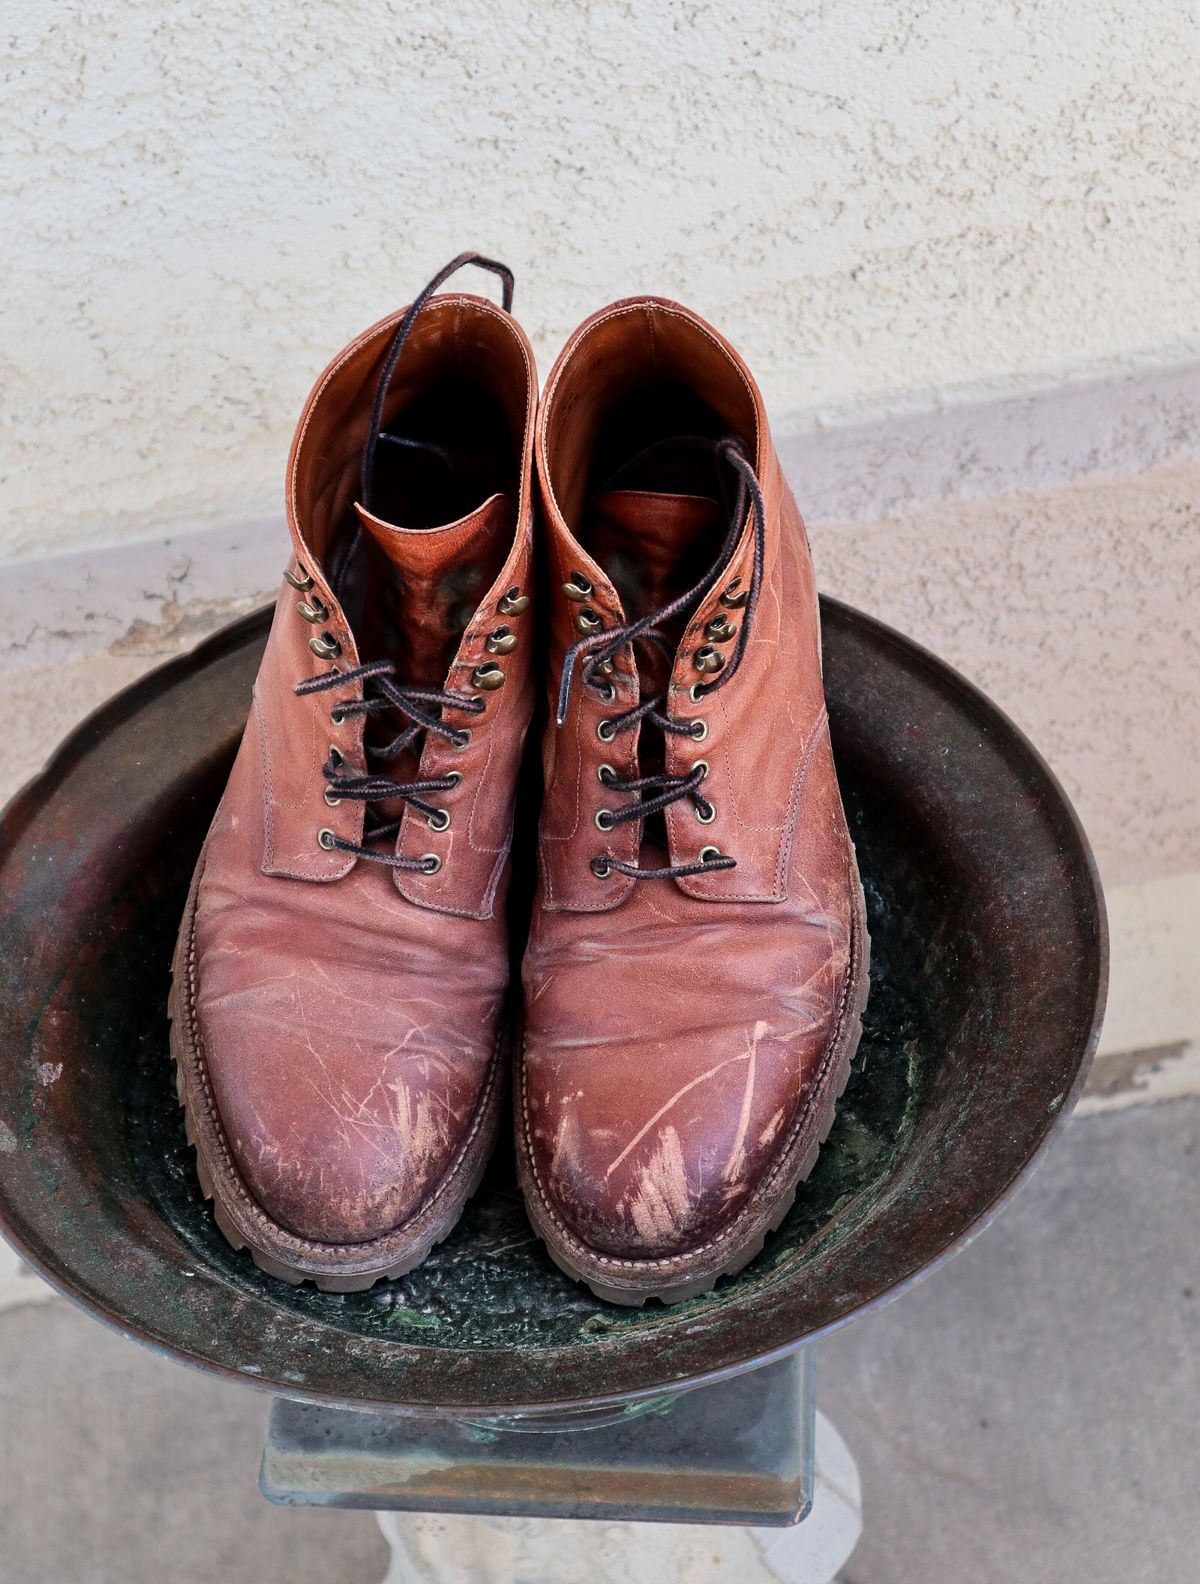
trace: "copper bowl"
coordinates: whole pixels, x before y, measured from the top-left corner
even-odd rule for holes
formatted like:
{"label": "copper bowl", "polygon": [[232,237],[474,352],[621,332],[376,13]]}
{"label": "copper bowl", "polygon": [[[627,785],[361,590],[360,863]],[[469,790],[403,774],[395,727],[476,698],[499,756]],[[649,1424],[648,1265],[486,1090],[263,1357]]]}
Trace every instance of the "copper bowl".
{"label": "copper bowl", "polygon": [[833,1133],[792,1213],[755,1262],[704,1299],[635,1311],[606,1306],[556,1270],[527,1225],[505,1147],[455,1233],[413,1274],[345,1297],[276,1283],[224,1243],[201,1197],[173,1090],[166,1021],[167,969],[190,875],[242,730],[269,617],[246,618],[125,690],[77,729],[0,820],[0,1230],[53,1285],[99,1318],[174,1358],[295,1398],[359,1406],[403,1405],[435,1413],[505,1413],[602,1407],[728,1376],[784,1355],[897,1293],[976,1235],[1027,1172],[1077,1096],[1096,1042],[1106,979],[1106,924],[1094,864],[1070,804],[1040,756],[1000,710],[946,665],[878,622],[828,599],[823,606],[826,681],[839,774],[867,894],[874,960],[865,1032]]}

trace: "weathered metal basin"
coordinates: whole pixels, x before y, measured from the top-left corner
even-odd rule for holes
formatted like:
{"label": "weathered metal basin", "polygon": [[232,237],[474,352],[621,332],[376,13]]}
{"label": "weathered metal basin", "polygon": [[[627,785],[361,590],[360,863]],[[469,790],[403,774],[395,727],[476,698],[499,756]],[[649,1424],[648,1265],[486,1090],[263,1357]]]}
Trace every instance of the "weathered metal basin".
{"label": "weathered metal basin", "polygon": [[1088,848],[1066,798],[1036,751],[995,707],[948,667],[877,622],[829,600],[824,605],[826,682],[841,782],[866,888],[873,942],[872,989],[864,1036],[833,1134],[793,1212],[756,1262],[705,1299],[636,1311],[606,1306],[556,1271],[527,1225],[504,1148],[456,1232],[410,1277],[346,1297],[279,1285],[225,1245],[202,1201],[174,1096],[166,1023],[167,968],[190,874],[240,735],[267,626],[266,614],[246,619],[126,690],[80,727],[0,818],[0,1229],[37,1269],[96,1316],[175,1358],[294,1397],[356,1405],[399,1404],[452,1413],[611,1405],[735,1373],[790,1351],[896,1293],[978,1232],[1035,1159],[1079,1090],[1096,1040],[1107,970],[1104,910]]}

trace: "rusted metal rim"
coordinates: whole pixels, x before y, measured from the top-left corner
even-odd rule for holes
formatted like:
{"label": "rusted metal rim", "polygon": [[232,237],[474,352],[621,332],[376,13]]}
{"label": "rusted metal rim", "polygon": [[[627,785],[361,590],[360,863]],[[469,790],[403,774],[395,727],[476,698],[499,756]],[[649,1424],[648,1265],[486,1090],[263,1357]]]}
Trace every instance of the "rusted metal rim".
{"label": "rusted metal rim", "polygon": [[977,1235],[1030,1171],[1078,1094],[1096,1045],[1107,978],[1107,932],[1095,864],[1075,814],[1052,772],[1012,721],[948,666],[877,621],[829,599],[823,602],[826,684],[842,785],[867,887],[876,962],[864,1042],[840,1120],[808,1192],[759,1259],[710,1298],[620,1315],[572,1288],[519,1236],[523,1221],[501,1163],[439,1258],[385,1292],[344,1300],[281,1287],[251,1271],[211,1229],[174,1129],[163,1017],[172,937],[194,860],[239,736],[270,613],[249,616],[125,690],[82,724],[0,817],[0,1231],[52,1285],[106,1323],[185,1363],[298,1399],[464,1416],[603,1408],[719,1379],[783,1356],[895,1296]]}

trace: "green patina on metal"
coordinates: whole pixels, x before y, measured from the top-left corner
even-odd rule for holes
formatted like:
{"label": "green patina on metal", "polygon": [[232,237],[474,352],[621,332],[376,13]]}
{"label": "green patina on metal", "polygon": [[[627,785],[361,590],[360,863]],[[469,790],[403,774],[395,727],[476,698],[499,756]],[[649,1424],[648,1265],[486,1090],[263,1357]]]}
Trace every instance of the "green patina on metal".
{"label": "green patina on metal", "polygon": [[[719,1315],[732,1291],[752,1293],[795,1278],[803,1266],[853,1231],[889,1180],[909,1132],[923,1066],[932,1046],[929,1001],[918,982],[930,972],[926,927],[897,901],[895,887],[907,877],[872,872],[869,833],[852,801],[849,810],[863,862],[872,948],[872,989],[861,1042],[835,1126],[791,1212],[758,1259],[711,1294],[665,1308],[655,1303],[639,1311],[606,1304],[558,1271],[531,1230],[504,1150],[452,1235],[411,1274],[357,1294],[326,1294],[308,1285],[288,1290],[257,1270],[247,1256],[228,1249],[200,1196],[191,1153],[184,1136],[166,1049],[162,986],[148,985],[144,1006],[130,1009],[130,1027],[109,1031],[117,1047],[130,1038],[141,1046],[130,1076],[141,1123],[131,1141],[148,1190],[164,1216],[180,1229],[206,1265],[219,1267],[232,1287],[268,1296],[294,1313],[367,1339],[409,1331],[421,1347],[539,1350],[656,1331],[687,1318]],[[177,898],[165,899],[161,927],[166,935],[175,927]]]}
{"label": "green patina on metal", "polygon": [[85,724],[0,821],[0,1119],[0,1225],[30,1260],[125,1334],[243,1381],[348,1405],[405,1403],[452,1415],[647,1399],[653,1414],[683,1385],[750,1365],[840,1323],[892,1293],[978,1230],[1063,1118],[1094,1046],[1105,971],[1103,912],[1085,844],[1061,793],[1032,750],[995,709],[948,669],[869,619],[825,605],[825,679],[839,773],[865,885],[872,942],[872,989],[861,1042],[834,1128],[795,1206],[757,1260],[706,1298],[636,1311],[604,1305],[556,1269],[528,1225],[505,1147],[453,1235],[408,1277],[345,1297],[273,1282],[223,1241],[202,1198],[176,1103],[165,1016],[167,970],[190,873],[240,735],[266,622],[257,616],[141,681]]}

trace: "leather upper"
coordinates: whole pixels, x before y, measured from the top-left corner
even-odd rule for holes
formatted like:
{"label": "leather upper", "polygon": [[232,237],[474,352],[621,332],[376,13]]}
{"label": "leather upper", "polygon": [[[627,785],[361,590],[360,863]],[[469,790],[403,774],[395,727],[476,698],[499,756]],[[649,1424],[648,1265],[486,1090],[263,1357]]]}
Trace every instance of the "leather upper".
{"label": "leather upper", "polygon": [[[511,423],[515,464],[500,570],[481,595],[441,686],[485,699],[483,714],[443,718],[471,733],[463,748],[427,732],[413,777],[462,776],[455,789],[436,795],[452,817],[448,830],[435,831],[420,810],[406,809],[393,846],[403,856],[435,853],[442,863],[434,875],[397,869],[317,843],[321,829],[356,844],[364,837],[364,804],[346,799],[330,807],[322,768],[335,746],[348,772],[366,772],[362,716],[339,717],[338,706],[362,697],[362,683],[297,697],[297,683],[384,657],[360,652],[349,608],[363,597],[335,575],[339,554],[355,526],[359,460],[378,375],[400,314],[385,319],[349,344],[319,379],[299,421],[288,465],[287,513],[294,554],[288,569],[311,589],[281,588],[243,743],[201,858],[194,924],[196,1019],[215,1105],[237,1169],[254,1200],[286,1231],[319,1243],[358,1243],[395,1229],[426,1200],[471,1137],[484,1087],[493,1080],[500,1011],[510,971],[504,904],[518,767],[532,702],[533,605],[514,617],[497,614],[506,593],[533,596],[530,478],[536,382],[529,343],[511,317],[481,298],[456,294],[433,298],[417,318],[388,397],[387,415],[397,414],[446,368],[469,368],[494,389]],[[485,693],[473,684],[474,668],[491,659],[485,640],[503,620],[519,641],[502,660],[503,686]],[[415,586],[451,542],[414,532],[408,552]],[[313,638],[339,646],[331,659],[312,653]]]}
{"label": "leather upper", "polygon": [[[536,456],[548,573],[549,693],[554,700],[578,607],[561,590],[579,572],[594,586],[587,602],[609,628],[629,619],[611,576],[580,544],[590,452],[608,407],[621,399],[633,378],[668,378],[701,396],[751,456],[764,494],[766,529],[760,598],[742,660],[720,690],[694,700],[691,687],[710,679],[694,664],[708,624],[723,615],[736,630],[746,613],[722,598],[749,586],[755,535],[749,513],[722,574],[695,608],[670,659],[667,713],[673,720],[704,722],[705,740],[667,735],[665,771],[682,775],[702,759],[709,767],[702,789],[714,812],[706,824],[686,797],[666,809],[667,854],[648,852],[633,822],[598,831],[596,811],[616,806],[599,773],[605,763],[629,779],[639,774],[639,731],[626,731],[604,743],[596,727],[633,707],[640,697],[639,658],[629,644],[614,658],[612,702],[585,685],[574,686],[563,726],[549,725],[543,742],[546,791],[540,826],[540,889],[524,971],[527,1023],[518,1122],[545,1212],[569,1239],[619,1261],[661,1260],[694,1251],[728,1225],[802,1130],[846,1001],[851,969],[853,858],[836,782],[822,692],[817,596],[804,526],[778,463],[758,389],[736,352],[696,315],[660,298],[618,302],[579,327],[551,372],[539,417]],[[709,845],[736,860],[736,867],[667,879],[594,874],[593,857],[688,865]]]}

